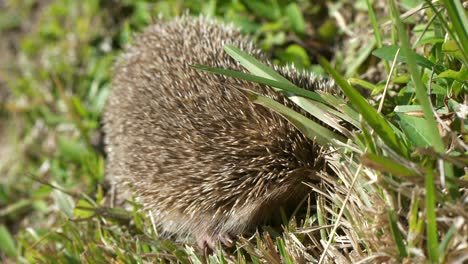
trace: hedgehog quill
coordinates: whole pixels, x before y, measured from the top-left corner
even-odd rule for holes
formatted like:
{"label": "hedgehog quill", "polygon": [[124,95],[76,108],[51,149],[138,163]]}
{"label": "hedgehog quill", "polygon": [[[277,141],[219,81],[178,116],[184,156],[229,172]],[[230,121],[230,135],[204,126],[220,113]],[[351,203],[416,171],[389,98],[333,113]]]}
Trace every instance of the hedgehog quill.
{"label": "hedgehog quill", "polygon": [[[293,208],[311,191],[304,183],[310,180],[317,172],[325,169],[324,148],[307,138],[284,118],[265,107],[253,104],[238,88],[250,89],[270,97],[288,106],[293,105],[285,97],[268,87],[224,76],[212,74],[193,69],[190,65],[198,64],[241,71],[241,66],[222,51],[225,44],[231,44],[272,66],[247,36],[243,36],[237,28],[205,18],[180,17],[168,22],[160,22],[149,27],[135,38],[134,42],[117,61],[114,69],[113,88],[104,110],[104,125],[106,148],[108,155],[107,174],[119,194],[127,192],[133,193],[156,220],[162,231],[182,237],[189,235],[193,237],[201,249],[213,249],[218,241],[229,246],[235,237],[253,229],[258,225],[279,217],[279,207]],[[301,87],[312,90],[332,89],[332,83],[309,74],[301,74],[281,66],[278,71],[284,76]]]}

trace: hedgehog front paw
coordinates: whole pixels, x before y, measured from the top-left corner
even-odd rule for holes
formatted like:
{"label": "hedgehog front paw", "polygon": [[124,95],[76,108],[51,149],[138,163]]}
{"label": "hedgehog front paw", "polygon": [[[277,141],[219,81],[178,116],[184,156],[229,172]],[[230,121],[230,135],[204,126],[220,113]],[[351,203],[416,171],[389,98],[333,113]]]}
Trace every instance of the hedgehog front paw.
{"label": "hedgehog front paw", "polygon": [[211,235],[207,234],[201,235],[196,238],[197,240],[197,244],[199,248],[205,255],[209,255],[213,253],[217,246],[218,242],[221,242],[221,244],[227,247],[232,247],[234,244],[234,240],[233,240],[231,235],[226,233],[227,234],[215,234]]}

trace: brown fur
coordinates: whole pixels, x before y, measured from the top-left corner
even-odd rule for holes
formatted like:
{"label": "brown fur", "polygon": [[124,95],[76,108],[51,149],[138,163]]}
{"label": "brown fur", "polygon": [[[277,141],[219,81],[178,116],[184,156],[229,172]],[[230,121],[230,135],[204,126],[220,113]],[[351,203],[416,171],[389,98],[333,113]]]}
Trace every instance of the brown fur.
{"label": "brown fur", "polygon": [[[211,246],[216,240],[227,241],[229,237],[238,235],[279,214],[279,207],[297,203],[310,190],[301,182],[308,181],[313,174],[324,167],[323,149],[306,138],[294,127],[279,115],[261,106],[251,103],[238,88],[250,89],[267,95],[289,106],[291,103],[268,87],[236,79],[204,72],[190,68],[191,63],[238,70],[243,69],[223,51],[224,44],[229,43],[266,62],[265,58],[249,39],[241,35],[237,29],[205,18],[181,17],[170,22],[154,24],[141,33],[115,64],[112,92],[109,97],[104,114],[106,140],[108,156],[107,172],[117,187],[125,186],[131,190],[154,216],[165,232],[194,235],[201,246]],[[294,82],[308,89],[329,89],[332,84],[307,74],[299,74],[286,68],[279,68],[280,72]]]}

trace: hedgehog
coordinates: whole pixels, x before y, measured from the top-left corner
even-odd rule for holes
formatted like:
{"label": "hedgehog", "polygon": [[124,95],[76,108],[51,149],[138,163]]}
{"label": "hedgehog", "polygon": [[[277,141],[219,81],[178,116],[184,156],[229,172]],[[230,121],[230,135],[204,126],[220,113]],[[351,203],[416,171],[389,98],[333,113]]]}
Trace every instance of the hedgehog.
{"label": "hedgehog", "polygon": [[305,137],[301,132],[278,113],[251,102],[242,90],[249,89],[274,99],[290,107],[295,107],[285,96],[266,86],[194,69],[191,65],[198,64],[240,71],[244,71],[240,65],[222,50],[225,44],[233,45],[279,71],[283,76],[304,89],[326,91],[332,89],[333,83],[309,73],[295,71],[290,67],[273,66],[248,36],[244,36],[235,26],[219,22],[209,18],[184,16],[163,22],[156,22],[137,35],[132,43],[116,61],[113,71],[112,89],[106,104],[103,117],[107,158],[106,172],[118,194],[127,192],[134,196],[152,216],[164,233],[184,238],[193,237],[201,250],[212,249],[219,243],[231,247],[235,238],[252,231],[261,224],[272,222],[280,216],[280,208],[295,208],[311,190],[305,183],[310,182],[319,171],[327,170],[324,154],[326,148]]}

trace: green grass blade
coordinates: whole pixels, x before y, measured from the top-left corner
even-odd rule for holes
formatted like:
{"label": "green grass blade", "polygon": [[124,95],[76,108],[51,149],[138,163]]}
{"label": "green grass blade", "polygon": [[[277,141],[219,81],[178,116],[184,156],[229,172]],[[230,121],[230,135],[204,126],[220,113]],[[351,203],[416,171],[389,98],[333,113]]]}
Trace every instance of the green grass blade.
{"label": "green grass blade", "polygon": [[369,17],[373,31],[376,43],[378,48],[382,47],[382,40],[378,23],[376,18],[375,13],[370,0],[366,0],[366,2],[368,10]]}
{"label": "green grass blade", "polygon": [[342,133],[346,130],[344,127],[339,124],[339,121],[344,120],[352,124],[356,127],[359,127],[358,121],[351,118],[344,114],[333,109],[322,103],[298,96],[289,96],[289,99],[319,120],[323,122],[329,126]]}
{"label": "green grass blade", "polygon": [[[382,39],[379,26],[377,20],[372,4],[370,0],[366,0],[367,8],[369,17],[373,31],[377,47],[380,48],[383,46],[382,41]],[[391,72],[390,71],[390,67],[388,62],[384,60],[384,66],[387,73]]]}
{"label": "green grass blade", "polygon": [[359,128],[360,128],[359,113],[357,112],[343,101],[341,98],[338,98],[329,94],[321,94],[322,98],[337,109],[341,111],[344,115],[343,119],[349,122],[355,126]]}
{"label": "green grass blade", "polygon": [[427,249],[430,261],[433,263],[438,263],[439,257],[439,251],[437,231],[436,212],[436,205],[434,173],[432,164],[427,169],[426,177],[425,181],[426,197],[426,213],[427,221],[426,225],[427,239]]}
{"label": "green grass blade", "polygon": [[254,82],[278,88],[285,91],[290,92],[303,97],[326,104],[328,104],[326,100],[323,99],[321,95],[315,92],[303,89],[300,88],[293,84],[288,81],[286,84],[286,82],[278,81],[275,79],[258,75],[254,75],[245,73],[238,71],[222,69],[210,67],[202,65],[192,65],[193,68],[210,72],[224,75],[240,79]]}
{"label": "green grass blade", "polygon": [[404,257],[408,256],[408,253],[401,233],[399,229],[398,230],[398,225],[396,217],[396,213],[392,210],[391,209],[388,213],[389,220],[391,232],[395,242],[396,242],[397,247],[400,254],[400,257],[404,258]]}
{"label": "green grass blade", "polygon": [[239,63],[253,74],[262,77],[278,81],[279,82],[291,85],[295,85],[275,71],[241,50],[232,45],[228,44],[224,46],[224,50],[234,59],[238,61]]}
{"label": "green grass blade", "polygon": [[396,176],[405,177],[417,176],[418,174],[412,170],[402,165],[391,159],[372,153],[366,153],[361,158],[363,163],[367,166],[374,169],[382,172],[386,172]]}
{"label": "green grass blade", "polygon": [[458,230],[455,225],[452,225],[449,229],[445,234],[439,246],[439,255],[442,261],[447,252],[447,250],[452,239],[454,237]]}
{"label": "green grass blade", "polygon": [[287,119],[306,136],[310,139],[316,141],[320,144],[325,145],[330,144],[335,144],[336,140],[343,142],[347,141],[345,138],[337,134],[315,122],[306,117],[299,113],[281,104],[270,98],[261,95],[252,91],[248,90],[243,90],[247,95],[252,102],[265,106],[268,108],[273,110],[281,115]]}
{"label": "green grass blade", "polygon": [[341,88],[354,106],[358,109],[359,112],[367,122],[387,145],[391,148],[396,152],[403,156],[408,157],[408,152],[406,146],[402,145],[402,140],[397,137],[394,131],[385,118],[380,115],[348,82],[335,71],[328,62],[325,58],[321,57],[319,60],[322,66],[330,73],[337,83]]}
{"label": "green grass blade", "polygon": [[288,252],[288,251],[282,238],[278,237],[277,240],[277,244],[280,255],[282,257],[283,263],[292,264],[294,264],[294,261]]}
{"label": "green grass blade", "polygon": [[413,193],[412,196],[412,201],[410,206],[410,210],[408,219],[408,223],[409,225],[407,237],[408,245],[409,248],[415,247],[423,236],[422,232],[423,224],[423,220],[420,216],[419,214],[420,210],[420,198]]}
{"label": "green grass blade", "polygon": [[[324,201],[321,199],[317,199],[316,203],[317,207],[317,217],[318,225],[320,226],[324,226],[326,225],[325,218],[325,213],[323,208],[324,208],[322,201]],[[323,241],[327,241],[328,234],[327,233],[326,228],[320,228],[320,237]]]}
{"label": "green grass blade", "polygon": [[351,84],[355,84],[360,86],[371,91],[378,89],[377,85],[371,83],[363,80],[362,79],[354,78],[349,78],[348,81]]}

